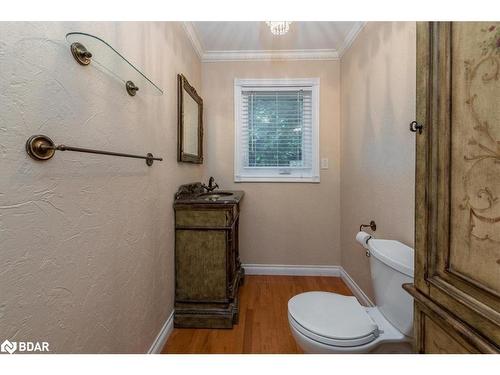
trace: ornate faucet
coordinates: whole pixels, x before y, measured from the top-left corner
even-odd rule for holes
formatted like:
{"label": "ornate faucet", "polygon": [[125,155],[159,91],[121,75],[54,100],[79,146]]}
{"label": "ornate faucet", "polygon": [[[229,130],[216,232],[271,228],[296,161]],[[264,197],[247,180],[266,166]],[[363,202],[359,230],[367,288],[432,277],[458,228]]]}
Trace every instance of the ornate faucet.
{"label": "ornate faucet", "polygon": [[218,184],[215,181],[214,177],[212,175],[209,179],[208,186],[204,184],[202,184],[202,187],[208,191],[206,192],[211,192],[217,188],[219,188]]}

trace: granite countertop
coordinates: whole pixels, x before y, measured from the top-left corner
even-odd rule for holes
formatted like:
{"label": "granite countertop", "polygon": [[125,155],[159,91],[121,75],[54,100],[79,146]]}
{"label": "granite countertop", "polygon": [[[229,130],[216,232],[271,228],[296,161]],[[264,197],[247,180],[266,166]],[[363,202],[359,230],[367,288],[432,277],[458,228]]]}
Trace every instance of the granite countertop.
{"label": "granite countertop", "polygon": [[205,193],[194,195],[186,195],[182,196],[175,200],[175,204],[235,204],[239,203],[242,199],[244,195],[243,191],[214,190],[210,193]]}
{"label": "granite countertop", "polygon": [[201,187],[201,183],[195,183],[181,186],[175,196],[174,205],[181,204],[216,204],[214,205],[223,204],[238,204],[242,199],[244,195],[244,191],[219,190],[217,189],[211,192],[207,192]]}

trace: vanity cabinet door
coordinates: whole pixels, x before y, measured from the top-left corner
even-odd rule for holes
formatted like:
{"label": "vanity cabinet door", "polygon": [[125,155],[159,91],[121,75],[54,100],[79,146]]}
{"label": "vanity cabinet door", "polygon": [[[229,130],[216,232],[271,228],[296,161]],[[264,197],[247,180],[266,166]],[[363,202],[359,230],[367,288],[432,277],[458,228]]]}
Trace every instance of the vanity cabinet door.
{"label": "vanity cabinet door", "polygon": [[227,299],[226,287],[227,283],[226,266],[226,231],[222,230],[176,230],[176,298],[177,302],[186,301],[192,302],[197,301],[225,302]]}
{"label": "vanity cabinet door", "polygon": [[[500,350],[500,105],[500,23],[459,22],[455,23],[419,23],[417,30],[417,122],[424,125],[422,134],[417,134],[416,205],[416,258],[415,287],[436,305],[450,312],[473,332],[477,332],[490,344],[492,349]],[[426,338],[427,347],[435,350],[447,341],[443,333],[435,333],[432,340],[427,342],[427,332],[438,332],[439,321],[424,319],[425,323],[414,327],[418,336]],[[417,342],[417,347],[422,347],[422,342]]]}

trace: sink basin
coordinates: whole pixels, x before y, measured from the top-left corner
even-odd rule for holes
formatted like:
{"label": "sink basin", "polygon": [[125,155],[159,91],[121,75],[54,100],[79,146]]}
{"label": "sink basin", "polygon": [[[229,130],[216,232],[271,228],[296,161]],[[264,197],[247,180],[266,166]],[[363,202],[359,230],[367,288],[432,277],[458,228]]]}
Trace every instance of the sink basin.
{"label": "sink basin", "polygon": [[175,195],[174,204],[174,208],[182,207],[184,209],[188,209],[189,206],[195,210],[198,205],[201,207],[205,207],[208,205],[215,209],[220,205],[224,209],[228,208],[227,205],[237,205],[242,199],[244,195],[244,191],[218,190],[208,191],[204,189],[201,183],[195,183],[191,184],[181,185],[178,191]]}
{"label": "sink basin", "polygon": [[224,197],[233,195],[233,193],[227,192],[213,192],[209,193],[204,193],[199,195],[200,198],[207,200],[212,200],[212,201],[220,199]]}
{"label": "sink basin", "polygon": [[222,196],[226,196],[233,195],[233,193],[231,192],[227,192],[219,191],[221,192],[217,192],[203,193],[198,196],[204,197],[214,195]]}

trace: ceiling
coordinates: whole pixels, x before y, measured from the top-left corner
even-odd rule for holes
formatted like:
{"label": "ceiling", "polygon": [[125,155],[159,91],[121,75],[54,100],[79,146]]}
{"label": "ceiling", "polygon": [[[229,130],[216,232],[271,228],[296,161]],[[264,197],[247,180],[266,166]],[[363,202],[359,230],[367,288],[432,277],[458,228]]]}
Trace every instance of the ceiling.
{"label": "ceiling", "polygon": [[195,48],[203,61],[252,60],[287,59],[338,59],[351,44],[364,26],[364,22],[293,22],[288,33],[281,36],[276,36],[271,33],[269,28],[264,21],[257,22],[185,22],[184,26]]}

